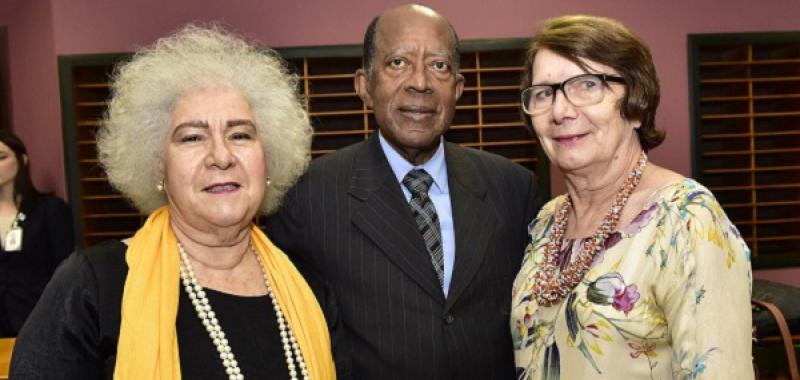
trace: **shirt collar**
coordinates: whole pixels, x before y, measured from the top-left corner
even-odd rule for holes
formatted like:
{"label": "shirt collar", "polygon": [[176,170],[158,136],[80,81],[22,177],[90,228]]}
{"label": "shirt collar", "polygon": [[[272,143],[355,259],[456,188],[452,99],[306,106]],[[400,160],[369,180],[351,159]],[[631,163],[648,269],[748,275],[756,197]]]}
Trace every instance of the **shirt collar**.
{"label": "shirt collar", "polygon": [[445,160],[443,139],[440,137],[439,145],[431,158],[426,162],[421,165],[413,165],[398,153],[378,131],[380,145],[398,182],[401,183],[403,179],[409,171],[415,168],[421,168],[431,175],[434,181],[434,188],[445,194],[449,189]]}

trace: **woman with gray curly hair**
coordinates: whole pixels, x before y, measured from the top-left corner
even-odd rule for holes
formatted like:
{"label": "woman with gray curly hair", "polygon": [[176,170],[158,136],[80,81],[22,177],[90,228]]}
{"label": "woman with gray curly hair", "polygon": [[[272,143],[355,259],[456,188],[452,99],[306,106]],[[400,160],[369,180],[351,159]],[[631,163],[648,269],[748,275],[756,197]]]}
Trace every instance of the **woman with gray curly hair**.
{"label": "woman with gray curly hair", "polygon": [[131,199],[138,209],[151,215],[131,240],[107,242],[75,253],[60,267],[18,338],[11,369],[12,378],[105,379],[256,378],[335,379],[331,341],[321,304],[333,312],[331,300],[322,293],[312,277],[306,281],[282,252],[252,223],[255,216],[275,210],[284,194],[304,171],[309,160],[311,127],[296,93],[295,82],[275,53],[262,50],[216,27],[204,28],[191,25],[141,51],[115,71],[108,114],[98,137],[99,157],[112,185]]}

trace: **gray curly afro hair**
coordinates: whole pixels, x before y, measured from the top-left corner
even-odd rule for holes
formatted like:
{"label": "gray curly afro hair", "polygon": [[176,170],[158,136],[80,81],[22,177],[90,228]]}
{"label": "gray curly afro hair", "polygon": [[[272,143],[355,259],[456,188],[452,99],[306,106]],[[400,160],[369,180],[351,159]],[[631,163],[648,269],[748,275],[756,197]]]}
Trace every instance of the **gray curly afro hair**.
{"label": "gray curly afro hair", "polygon": [[164,152],[170,129],[170,115],[176,101],[191,90],[212,85],[223,85],[238,90],[249,104],[254,116],[259,137],[265,152],[265,166],[272,182],[260,207],[261,213],[268,214],[276,210],[286,192],[304,172],[310,159],[311,125],[298,95],[296,78],[288,73],[284,61],[272,50],[260,48],[216,26],[189,25],[172,35],[158,40],[153,45],[138,51],[131,60],[118,66],[113,73],[110,103],[97,139],[100,163],[104,168],[112,185],[131,200],[140,211],[148,213],[167,203],[166,194],[157,190],[157,185],[162,181]]}

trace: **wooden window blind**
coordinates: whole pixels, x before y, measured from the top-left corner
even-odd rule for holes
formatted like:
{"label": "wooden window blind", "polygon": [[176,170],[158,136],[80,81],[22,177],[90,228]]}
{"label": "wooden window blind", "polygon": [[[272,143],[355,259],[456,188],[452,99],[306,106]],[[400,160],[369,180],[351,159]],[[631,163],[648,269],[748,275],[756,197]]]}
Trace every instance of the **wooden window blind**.
{"label": "wooden window blind", "polygon": [[756,34],[689,35],[689,49],[692,96],[693,158],[693,174],[714,193],[751,248],[754,267],[800,265],[800,33],[762,33]]}
{"label": "wooden window blind", "polygon": [[[70,199],[76,214],[76,225],[80,227],[78,241],[90,246],[102,240],[130,237],[146,218],[108,184],[104,173],[98,164],[94,136],[99,127],[109,94],[108,76],[114,64],[130,55],[88,55],[59,57],[62,101],[64,139]],[[461,72],[465,78],[465,90],[457,105],[457,111],[446,138],[461,145],[494,152],[537,172],[540,194],[546,196],[549,192],[547,165],[541,158],[535,138],[526,131],[519,110],[519,91],[522,57],[526,41],[522,39],[466,41],[462,44]],[[376,128],[374,116],[362,103],[353,90],[354,71],[361,66],[361,46],[287,48],[277,50],[289,63],[290,69],[298,75],[299,86],[315,130],[312,147],[312,157],[318,157],[367,138]]]}

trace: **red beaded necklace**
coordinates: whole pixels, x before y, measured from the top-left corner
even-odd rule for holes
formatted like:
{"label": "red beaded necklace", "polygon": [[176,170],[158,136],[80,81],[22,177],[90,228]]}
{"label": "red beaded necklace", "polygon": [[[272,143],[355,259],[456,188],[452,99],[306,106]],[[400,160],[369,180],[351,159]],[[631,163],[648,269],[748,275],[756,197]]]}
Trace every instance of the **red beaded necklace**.
{"label": "red beaded necklace", "polygon": [[544,248],[544,257],[543,262],[535,273],[534,278],[533,292],[538,304],[544,307],[549,307],[567,296],[576,285],[580,283],[591,265],[597,253],[602,250],[606,239],[616,226],[622,211],[630,196],[638,185],[648,160],[647,155],[642,150],[637,165],[623,183],[602,223],[591,239],[585,240],[581,249],[576,258],[569,263],[565,269],[559,271],[557,261],[562,244],[568,221],[568,214],[573,204],[571,198],[568,194],[556,214],[549,241]]}

